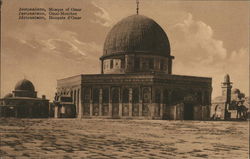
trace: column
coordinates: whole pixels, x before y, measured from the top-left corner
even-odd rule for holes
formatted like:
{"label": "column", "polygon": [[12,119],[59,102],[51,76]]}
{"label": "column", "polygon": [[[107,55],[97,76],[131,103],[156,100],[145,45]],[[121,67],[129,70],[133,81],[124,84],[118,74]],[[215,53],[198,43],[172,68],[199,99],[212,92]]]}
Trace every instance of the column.
{"label": "column", "polygon": [[156,103],[155,95],[156,91],[155,93],[156,89],[154,88],[152,88],[150,89],[151,93],[151,97],[149,105],[150,104],[149,110],[150,112],[149,116],[152,118],[155,116],[155,113]]}
{"label": "column", "polygon": [[207,117],[209,118],[211,114],[210,115],[211,109],[211,100],[212,88],[208,91],[208,97],[209,95],[208,100],[209,98],[208,105],[209,105],[208,108],[208,112]]}
{"label": "column", "polygon": [[81,110],[82,108],[81,112],[82,118],[84,115],[84,110],[85,112],[84,107],[85,102],[84,95],[85,97],[84,90],[86,88],[81,88],[80,99],[81,97],[81,106],[82,104]]}
{"label": "column", "polygon": [[74,88],[73,92],[74,98],[73,102],[76,106],[76,90]]}
{"label": "column", "polygon": [[173,114],[172,108],[173,110],[172,104],[171,97],[172,99],[171,95],[172,97],[172,90],[168,89],[167,91],[167,95],[166,99],[167,97],[166,104],[166,115],[167,119],[169,119],[173,120],[174,118],[172,112]]}
{"label": "column", "polygon": [[177,114],[176,116],[177,112],[177,108],[178,107],[174,106],[174,111],[173,120],[174,120],[178,119],[176,118]]}
{"label": "column", "polygon": [[101,60],[101,74],[103,74],[103,60]]}
{"label": "column", "polygon": [[133,89],[131,88],[129,88],[129,115],[131,118],[132,114],[132,103]]}
{"label": "column", "polygon": [[109,91],[109,116],[112,117],[112,100],[110,99],[112,99],[111,95],[113,94],[111,92],[112,90],[110,86]]}
{"label": "column", "polygon": [[128,55],[125,55],[124,64],[124,68],[125,72],[126,72],[130,71],[128,69]]}
{"label": "column", "polygon": [[78,118],[82,118],[82,112],[83,114],[82,109],[82,91],[80,87],[79,92],[79,100],[78,113]]}
{"label": "column", "polygon": [[92,96],[93,92],[93,90],[94,89],[90,88],[90,105],[89,103],[90,109],[90,115],[88,116],[92,116],[93,114],[93,94]]}
{"label": "column", "polygon": [[142,98],[142,88],[139,88],[139,116],[142,116],[142,101],[143,103]]}
{"label": "column", "polygon": [[74,94],[75,94],[74,89],[72,89],[72,90],[72,101],[75,105],[75,101],[74,103],[75,99],[74,100],[75,96]]}
{"label": "column", "polygon": [[139,109],[139,116],[142,116],[142,104],[143,106],[142,101],[140,98]]}
{"label": "column", "polygon": [[79,114],[79,89],[77,89],[76,92],[76,113]]}
{"label": "column", "polygon": [[74,96],[75,100],[75,102],[74,100],[76,107],[77,105],[77,93],[76,88],[74,92],[75,92],[75,98]]}
{"label": "column", "polygon": [[58,118],[58,105],[55,105],[54,110],[54,118]]}
{"label": "column", "polygon": [[163,89],[159,90],[161,91],[160,94],[161,92],[160,103],[160,118],[163,119],[163,114],[164,110],[163,103]]}
{"label": "column", "polygon": [[91,98],[90,102],[89,107],[90,105],[90,116],[94,115],[93,114],[93,102]]}
{"label": "column", "polygon": [[99,116],[102,116],[102,102],[103,104],[102,99],[103,101],[102,97],[104,95],[102,95],[103,93],[103,89],[101,87],[99,90]]}

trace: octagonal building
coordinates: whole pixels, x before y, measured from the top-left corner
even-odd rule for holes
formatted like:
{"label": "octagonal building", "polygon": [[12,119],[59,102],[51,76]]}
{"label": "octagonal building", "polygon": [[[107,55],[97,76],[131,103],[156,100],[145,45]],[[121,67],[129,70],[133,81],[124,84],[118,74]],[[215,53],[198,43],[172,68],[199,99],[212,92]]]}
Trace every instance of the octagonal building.
{"label": "octagonal building", "polygon": [[58,100],[60,96],[66,95],[71,96],[72,100],[76,107],[77,117],[82,118],[128,118],[143,119],[202,120],[208,119],[210,110],[212,86],[211,88],[212,78],[190,76],[172,75],[172,62],[174,58],[171,54],[171,50],[169,40],[164,30],[154,20],[144,16],[136,14],[125,18],[113,26],[107,35],[103,49],[103,54],[100,58],[101,64],[101,74],[97,74],[79,75],[58,80],[57,83],[57,90],[55,100]]}

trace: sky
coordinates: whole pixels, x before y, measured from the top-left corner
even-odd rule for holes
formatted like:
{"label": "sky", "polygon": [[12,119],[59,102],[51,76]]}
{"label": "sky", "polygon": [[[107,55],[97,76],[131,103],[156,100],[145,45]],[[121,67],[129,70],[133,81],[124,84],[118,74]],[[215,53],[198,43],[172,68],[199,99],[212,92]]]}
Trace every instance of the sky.
{"label": "sky", "polygon": [[[56,89],[56,80],[63,78],[81,74],[93,74],[100,73],[100,65],[99,58],[102,54],[103,45],[107,34],[114,24],[126,17],[136,13],[136,5],[135,0],[27,0],[3,0],[2,13],[2,29],[1,36],[2,40],[1,57],[1,96],[13,91],[16,83],[24,78],[32,81],[39,96],[45,94],[48,98],[52,100]],[[225,74],[229,74],[233,83],[233,88],[238,88],[249,97],[249,1],[192,1],[140,0],[139,9],[139,14],[144,15],[153,19],[164,29],[170,41],[171,49],[171,55],[175,56],[173,63],[173,74],[209,77],[212,77],[212,88],[213,86],[212,98],[221,95],[221,82],[223,81]],[[79,14],[83,19],[75,21],[59,20],[45,20],[41,21],[29,20],[18,20],[18,12],[19,8],[30,8],[28,7],[59,8],[80,8],[83,10]]]}

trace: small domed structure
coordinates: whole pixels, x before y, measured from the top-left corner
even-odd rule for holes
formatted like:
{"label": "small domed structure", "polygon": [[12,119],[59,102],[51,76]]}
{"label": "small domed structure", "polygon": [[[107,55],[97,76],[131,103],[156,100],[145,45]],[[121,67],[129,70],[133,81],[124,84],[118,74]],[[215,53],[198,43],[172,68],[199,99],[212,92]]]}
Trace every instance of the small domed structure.
{"label": "small domed structure", "polygon": [[49,101],[45,97],[41,98],[37,98],[37,93],[34,86],[32,82],[26,79],[22,79],[16,83],[14,91],[13,91],[4,96],[4,98],[0,98],[0,117],[5,117],[36,118],[45,118],[49,117]]}
{"label": "small domed structure", "polygon": [[37,97],[37,93],[35,92],[35,88],[32,82],[26,79],[22,79],[24,80],[21,80],[18,82],[17,83],[15,86],[15,90],[13,92],[14,96],[17,97],[28,97],[35,98]]}
{"label": "small domed structure", "polygon": [[33,91],[34,93],[35,89],[35,88],[32,82],[26,79],[22,79],[24,80],[21,80],[18,82],[17,83],[15,86],[15,90],[18,91]]}

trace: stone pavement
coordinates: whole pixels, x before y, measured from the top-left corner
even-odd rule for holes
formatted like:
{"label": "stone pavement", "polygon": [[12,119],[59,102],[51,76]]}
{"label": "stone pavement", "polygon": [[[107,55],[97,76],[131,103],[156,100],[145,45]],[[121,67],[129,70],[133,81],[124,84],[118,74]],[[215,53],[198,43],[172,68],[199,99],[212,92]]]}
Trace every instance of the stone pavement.
{"label": "stone pavement", "polygon": [[3,159],[8,158],[84,158],[92,159],[132,158],[160,158],[158,159],[167,158],[171,159],[180,158],[211,158],[216,159],[227,158],[248,159],[248,122],[234,122],[212,121],[177,121],[155,120],[131,120],[91,119],[0,119],[0,131],[1,135],[0,150],[0,155]]}

